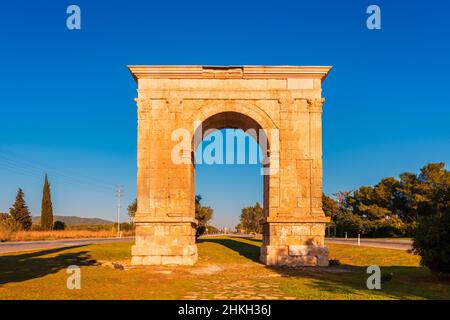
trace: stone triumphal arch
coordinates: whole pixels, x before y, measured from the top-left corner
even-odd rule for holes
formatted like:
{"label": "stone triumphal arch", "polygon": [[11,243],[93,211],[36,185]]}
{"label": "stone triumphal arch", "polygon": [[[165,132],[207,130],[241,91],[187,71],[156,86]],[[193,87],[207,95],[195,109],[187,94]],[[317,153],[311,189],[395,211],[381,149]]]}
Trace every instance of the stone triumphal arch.
{"label": "stone triumphal arch", "polygon": [[[321,118],[323,99],[321,95],[321,85],[331,67],[281,66],[247,66],[225,67],[190,66],[129,66],[130,71],[138,85],[138,95],[136,99],[138,110],[138,157],[137,190],[138,208],[134,220],[136,227],[136,241],[132,249],[132,263],[136,265],[163,265],[167,264],[192,265],[197,261],[197,248],[195,242],[195,231],[196,223],[194,211],[195,182],[193,156],[196,145],[195,138],[199,130],[229,128],[254,129],[264,133],[267,140],[267,161],[264,166],[267,170],[264,176],[264,201],[263,240],[260,257],[261,261],[268,265],[287,265],[328,266],[328,251],[324,244],[325,223],[329,221],[322,211],[322,127]],[[182,161],[173,161],[173,149],[178,143],[178,136],[173,134],[180,128],[186,129],[192,141],[180,150]]]}

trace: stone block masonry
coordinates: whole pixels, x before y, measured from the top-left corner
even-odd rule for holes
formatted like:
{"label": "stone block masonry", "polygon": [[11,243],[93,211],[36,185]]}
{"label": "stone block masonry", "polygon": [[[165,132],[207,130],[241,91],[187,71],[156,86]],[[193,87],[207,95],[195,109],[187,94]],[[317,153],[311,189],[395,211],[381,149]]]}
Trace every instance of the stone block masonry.
{"label": "stone block masonry", "polygon": [[277,130],[277,135],[267,135],[267,155],[271,162],[264,167],[270,169],[264,177],[264,201],[263,240],[260,257],[262,262],[268,265],[301,266],[328,266],[328,251],[324,244],[325,224],[330,220],[324,216],[322,208],[322,104],[322,83],[331,68],[318,66],[244,66],[222,67],[192,66],[129,66],[130,71],[138,84],[137,110],[138,130],[137,163],[137,191],[138,207],[134,221],[136,225],[136,242],[132,249],[132,264],[137,265],[193,265],[198,257],[195,241],[195,165],[191,162],[174,163],[171,152],[178,142],[172,139],[173,131],[182,128],[187,129],[192,142],[187,144],[181,152],[183,159],[193,160],[196,143],[194,137],[200,127],[202,134],[210,129],[239,128],[245,131],[249,129],[270,131]]}

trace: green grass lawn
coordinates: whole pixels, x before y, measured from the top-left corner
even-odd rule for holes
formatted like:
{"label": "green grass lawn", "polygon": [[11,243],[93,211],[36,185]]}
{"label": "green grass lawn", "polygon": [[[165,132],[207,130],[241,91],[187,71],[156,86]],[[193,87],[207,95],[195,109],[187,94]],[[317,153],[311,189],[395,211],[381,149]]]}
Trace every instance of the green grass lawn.
{"label": "green grass lawn", "polygon": [[[128,267],[131,243],[119,243],[81,246],[1,255],[0,260],[0,299],[450,299],[450,282],[431,274],[426,268],[420,267],[418,257],[404,251],[333,244],[329,244],[331,258],[340,260],[343,265],[326,268],[299,268],[295,269],[266,267],[258,262],[260,240],[253,240],[222,237],[201,240],[199,244],[199,262],[193,267]],[[367,265],[379,265],[383,272],[393,273],[393,279],[387,283],[382,283],[382,290],[368,290],[365,285],[367,277],[366,270]],[[67,275],[66,268],[73,264],[81,266],[81,290],[69,290],[66,286]],[[125,266],[125,270],[115,269],[109,266],[111,262],[120,262]]]}

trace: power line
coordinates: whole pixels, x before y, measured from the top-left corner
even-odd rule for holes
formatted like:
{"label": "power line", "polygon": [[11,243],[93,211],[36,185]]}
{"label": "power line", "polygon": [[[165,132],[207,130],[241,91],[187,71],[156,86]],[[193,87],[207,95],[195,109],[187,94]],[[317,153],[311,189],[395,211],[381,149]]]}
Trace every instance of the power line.
{"label": "power line", "polygon": [[[0,163],[0,168],[2,168],[13,173],[29,177],[39,180],[42,180],[42,178],[45,173],[44,171],[40,172],[35,172],[22,168],[5,163]],[[71,187],[75,187],[79,189],[86,189],[87,184],[77,181],[65,180],[61,180],[61,178],[56,175],[56,181],[58,181],[58,185],[61,185]],[[92,185],[88,185],[97,189],[96,193],[97,192],[102,192],[100,193],[111,195],[114,191],[113,187],[108,190],[104,188],[98,188],[98,186]],[[52,171],[48,172],[50,176],[53,176]]]}
{"label": "power line", "polygon": [[101,187],[111,190],[112,182],[86,175],[82,173],[78,172],[74,172],[68,173],[67,170],[64,172],[60,170],[46,164],[36,162],[32,162],[26,159],[26,157],[8,152],[8,154],[4,151],[0,151],[0,158],[4,160],[17,166],[24,168],[46,172],[52,172],[52,174],[60,176],[69,179],[73,181],[83,181],[89,180],[89,184],[94,184]]}
{"label": "power line", "polygon": [[[90,187],[94,187],[103,191],[108,191],[108,194],[112,194],[114,191],[113,184],[107,184],[103,182],[98,182],[93,178],[84,176],[84,180],[82,179],[83,175],[79,173],[78,177],[72,176],[55,169],[49,168],[51,169],[46,168],[43,166],[35,165],[28,161],[28,163],[24,163],[25,161],[21,160],[17,160],[7,157],[3,154],[0,153],[0,166],[1,166],[13,172],[41,179],[44,173],[47,172],[59,180],[63,180],[59,183],[66,185],[75,185],[79,187],[86,187],[88,184]],[[86,181],[89,179],[90,181]]]}
{"label": "power line", "polygon": [[2,168],[14,173],[40,180],[46,172],[55,178],[58,184],[73,187],[85,189],[89,186],[90,188],[94,187],[97,191],[110,196],[115,192],[117,201],[117,211],[118,231],[118,235],[120,235],[120,215],[122,198],[130,200],[132,199],[126,196],[123,191],[123,187],[121,186],[114,188],[112,183],[99,179],[88,176],[78,173],[71,173],[76,174],[76,176],[69,174],[53,167],[40,163],[33,162],[26,160],[21,156],[20,159],[16,159],[12,153],[7,153],[1,150],[0,151],[0,169]]}

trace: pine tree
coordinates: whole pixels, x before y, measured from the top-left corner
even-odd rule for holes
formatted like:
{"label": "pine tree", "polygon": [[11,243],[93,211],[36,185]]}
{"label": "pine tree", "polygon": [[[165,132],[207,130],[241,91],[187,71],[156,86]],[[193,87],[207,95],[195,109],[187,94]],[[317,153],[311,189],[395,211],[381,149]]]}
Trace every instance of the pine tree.
{"label": "pine tree", "polygon": [[53,227],[53,212],[51,198],[50,186],[48,182],[47,174],[46,173],[44,183],[42,200],[41,207],[41,227],[45,230],[51,230]]}
{"label": "pine tree", "polygon": [[24,194],[20,187],[17,193],[16,199],[13,205],[10,209],[10,214],[11,218],[20,224],[23,230],[28,230],[30,229],[32,224],[32,220],[30,212],[26,204],[24,198]]}

